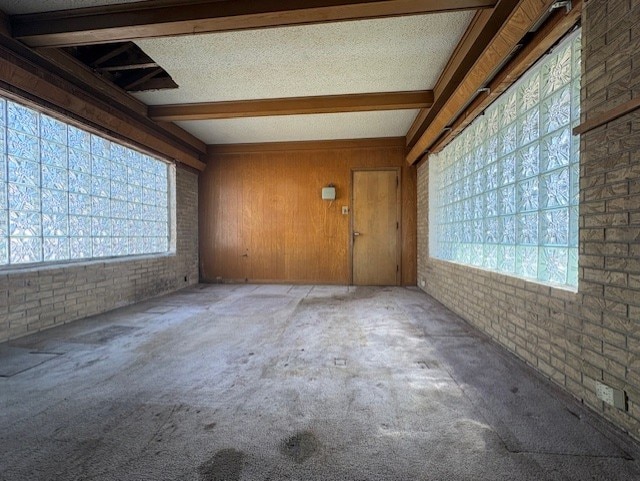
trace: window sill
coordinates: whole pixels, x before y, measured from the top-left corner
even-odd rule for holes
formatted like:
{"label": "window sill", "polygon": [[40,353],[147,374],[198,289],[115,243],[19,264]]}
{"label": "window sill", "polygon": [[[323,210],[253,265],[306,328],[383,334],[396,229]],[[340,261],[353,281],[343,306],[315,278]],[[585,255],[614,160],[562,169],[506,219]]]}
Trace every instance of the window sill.
{"label": "window sill", "polygon": [[445,263],[453,264],[462,267],[481,271],[490,275],[500,276],[522,282],[522,283],[545,287],[562,291],[568,294],[573,294],[578,295],[579,291],[578,286],[574,286],[541,281],[539,280],[520,276],[511,273],[488,269],[483,267],[463,263],[451,260],[436,258],[438,257],[429,256],[429,260]]}
{"label": "window sill", "polygon": [[70,269],[99,266],[101,264],[111,264],[168,258],[177,256],[175,250],[163,253],[147,254],[86,259],[68,260],[36,263],[13,265],[0,267],[0,276],[5,276],[19,274],[26,274],[51,270]]}

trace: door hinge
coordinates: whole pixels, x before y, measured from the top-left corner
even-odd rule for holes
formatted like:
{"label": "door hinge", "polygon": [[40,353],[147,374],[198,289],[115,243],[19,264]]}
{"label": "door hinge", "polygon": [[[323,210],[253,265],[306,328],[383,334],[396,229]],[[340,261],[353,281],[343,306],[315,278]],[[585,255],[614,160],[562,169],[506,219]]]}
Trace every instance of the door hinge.
{"label": "door hinge", "polygon": [[399,185],[399,178],[400,177],[396,176],[396,186],[398,189]]}
{"label": "door hinge", "polygon": [[399,265],[397,265],[396,268],[396,272],[399,272]]}
{"label": "door hinge", "polygon": [[396,228],[398,231],[399,227],[399,222],[396,222]]}

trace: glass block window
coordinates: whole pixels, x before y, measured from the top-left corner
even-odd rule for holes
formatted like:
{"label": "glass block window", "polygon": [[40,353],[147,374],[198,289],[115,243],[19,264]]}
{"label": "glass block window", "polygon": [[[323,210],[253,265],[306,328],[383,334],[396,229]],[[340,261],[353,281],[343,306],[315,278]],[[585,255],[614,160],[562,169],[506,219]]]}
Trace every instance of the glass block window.
{"label": "glass block window", "polygon": [[0,266],[168,252],[169,248],[169,164],[61,121],[15,102],[0,97]]}
{"label": "glass block window", "polygon": [[455,139],[438,154],[429,156],[430,207],[430,252],[433,257],[453,261],[551,284],[577,286],[579,170],[579,140],[571,135],[571,129],[580,122],[580,31],[568,37],[521,78]]}

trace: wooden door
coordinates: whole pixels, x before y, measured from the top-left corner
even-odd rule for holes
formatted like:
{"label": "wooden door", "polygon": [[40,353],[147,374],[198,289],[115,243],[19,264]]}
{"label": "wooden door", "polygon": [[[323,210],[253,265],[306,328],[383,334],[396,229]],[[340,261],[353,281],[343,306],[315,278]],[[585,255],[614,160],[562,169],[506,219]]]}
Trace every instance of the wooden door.
{"label": "wooden door", "polygon": [[353,172],[352,207],[352,279],[354,285],[397,285],[400,278],[399,267],[400,230],[399,221],[399,172],[396,168],[387,170],[362,170]]}

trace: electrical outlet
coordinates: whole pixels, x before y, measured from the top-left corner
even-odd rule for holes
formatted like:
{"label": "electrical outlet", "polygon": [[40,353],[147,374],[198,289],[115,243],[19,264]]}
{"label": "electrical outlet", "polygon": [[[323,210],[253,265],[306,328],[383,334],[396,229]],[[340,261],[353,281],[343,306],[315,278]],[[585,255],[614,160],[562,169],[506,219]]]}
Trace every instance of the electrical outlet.
{"label": "electrical outlet", "polygon": [[349,213],[349,207],[347,206],[342,206],[342,214],[344,215],[348,215]]}
{"label": "electrical outlet", "polygon": [[606,403],[619,409],[626,411],[627,407],[626,393],[622,390],[616,389],[609,386],[598,381],[596,381],[596,394],[597,398]]}
{"label": "electrical outlet", "polygon": [[420,282],[420,286],[424,288],[426,285],[426,280],[423,278],[421,278]]}

